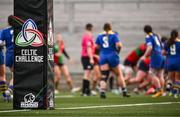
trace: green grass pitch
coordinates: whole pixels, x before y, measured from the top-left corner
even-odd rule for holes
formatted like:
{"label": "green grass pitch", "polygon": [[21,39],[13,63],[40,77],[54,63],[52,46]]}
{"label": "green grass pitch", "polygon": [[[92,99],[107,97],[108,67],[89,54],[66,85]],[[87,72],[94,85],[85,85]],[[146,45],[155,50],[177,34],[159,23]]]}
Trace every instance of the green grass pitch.
{"label": "green grass pitch", "polygon": [[176,99],[172,97],[167,96],[167,97],[152,98],[151,96],[137,95],[133,95],[129,98],[124,98],[121,96],[109,93],[108,92],[107,99],[100,99],[99,96],[83,97],[79,94],[63,93],[58,94],[60,95],[56,95],[56,101],[55,99],[56,109],[54,110],[32,110],[16,112],[13,112],[12,107],[12,103],[3,102],[1,97],[0,100],[0,117],[5,117],[9,116],[18,117],[36,117],[34,116],[43,117],[95,117],[176,117],[180,117],[180,98]]}

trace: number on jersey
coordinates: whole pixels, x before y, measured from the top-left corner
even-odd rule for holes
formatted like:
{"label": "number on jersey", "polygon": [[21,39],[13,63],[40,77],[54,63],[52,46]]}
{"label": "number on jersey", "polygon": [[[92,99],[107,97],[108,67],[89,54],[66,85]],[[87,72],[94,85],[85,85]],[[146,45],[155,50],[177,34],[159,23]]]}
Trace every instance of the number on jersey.
{"label": "number on jersey", "polygon": [[157,36],[155,36],[155,42],[160,48],[161,45]]}
{"label": "number on jersey", "polygon": [[176,47],[174,43],[171,47],[170,45],[170,54],[172,55],[176,55]]}
{"label": "number on jersey", "polygon": [[103,39],[103,46],[104,48],[108,48],[109,47],[108,36],[104,36]]}

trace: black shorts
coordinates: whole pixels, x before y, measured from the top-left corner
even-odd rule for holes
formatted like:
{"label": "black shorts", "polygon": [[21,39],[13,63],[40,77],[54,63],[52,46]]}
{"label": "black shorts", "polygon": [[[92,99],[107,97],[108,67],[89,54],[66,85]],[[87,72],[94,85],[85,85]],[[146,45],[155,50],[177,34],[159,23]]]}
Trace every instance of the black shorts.
{"label": "black shorts", "polygon": [[88,57],[81,57],[81,62],[84,70],[92,70],[93,68],[93,66],[90,62],[90,58]]}
{"label": "black shorts", "polygon": [[65,64],[63,63],[56,63],[54,64],[60,67],[61,67]]}
{"label": "black shorts", "polygon": [[138,69],[144,71],[144,72],[148,72],[149,71],[149,67],[144,61],[140,61]]}
{"label": "black shorts", "polygon": [[130,66],[132,67],[137,66],[129,61],[130,60],[125,59],[124,64],[126,66]]}

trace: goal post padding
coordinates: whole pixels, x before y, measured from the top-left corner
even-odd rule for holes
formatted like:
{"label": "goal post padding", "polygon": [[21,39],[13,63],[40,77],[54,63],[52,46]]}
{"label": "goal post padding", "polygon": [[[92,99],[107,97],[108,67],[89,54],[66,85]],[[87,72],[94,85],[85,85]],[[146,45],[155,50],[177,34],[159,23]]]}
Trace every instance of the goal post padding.
{"label": "goal post padding", "polygon": [[53,0],[14,0],[14,21],[17,25],[14,26],[14,46],[15,44],[14,51],[14,89],[13,96],[14,94],[13,103],[13,109],[43,109],[54,108],[54,90],[53,67],[53,11]]}

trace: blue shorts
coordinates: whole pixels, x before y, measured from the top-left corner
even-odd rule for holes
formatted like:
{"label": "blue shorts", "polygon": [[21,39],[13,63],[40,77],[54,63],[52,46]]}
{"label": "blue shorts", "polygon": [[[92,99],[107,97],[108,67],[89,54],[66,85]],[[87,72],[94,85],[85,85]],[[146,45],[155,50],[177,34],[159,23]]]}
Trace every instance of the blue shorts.
{"label": "blue shorts", "polygon": [[13,67],[14,63],[14,52],[6,52],[6,66],[9,67]]}
{"label": "blue shorts", "polygon": [[4,63],[4,54],[1,50],[0,52],[0,65],[3,65]]}
{"label": "blue shorts", "polygon": [[180,57],[176,57],[178,58],[175,57],[173,58],[167,58],[167,70],[171,72],[176,71],[180,72]]}
{"label": "blue shorts", "polygon": [[99,63],[101,65],[107,64],[111,67],[113,68],[119,65],[120,63],[120,59],[117,53],[113,53],[109,54],[100,54],[100,58]]}
{"label": "blue shorts", "polygon": [[165,62],[165,58],[163,56],[159,55],[155,56],[151,56],[150,67],[150,68],[157,69],[163,69],[164,67]]}

